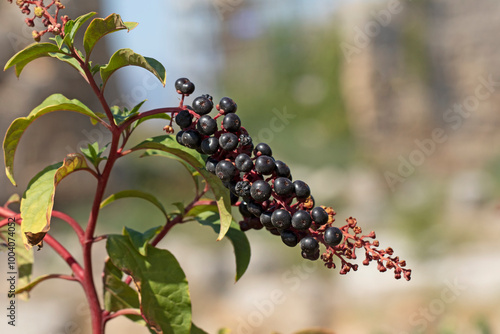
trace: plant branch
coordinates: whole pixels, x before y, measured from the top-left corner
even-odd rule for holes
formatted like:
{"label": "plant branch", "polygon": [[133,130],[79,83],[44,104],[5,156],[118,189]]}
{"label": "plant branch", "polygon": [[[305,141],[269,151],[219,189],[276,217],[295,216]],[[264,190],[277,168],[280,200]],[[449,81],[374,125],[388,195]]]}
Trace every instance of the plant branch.
{"label": "plant branch", "polygon": [[139,114],[129,119],[122,123],[119,127],[121,130],[125,129],[129,126],[134,122],[148,116],[164,113],[174,113],[178,112],[182,110],[182,108],[176,107],[171,107],[167,108],[160,108],[147,111]]}
{"label": "plant branch", "polygon": [[126,309],[122,309],[117,311],[113,313],[106,313],[103,318],[104,323],[116,317],[123,315],[134,315],[141,316],[141,314],[137,309],[127,308]]}

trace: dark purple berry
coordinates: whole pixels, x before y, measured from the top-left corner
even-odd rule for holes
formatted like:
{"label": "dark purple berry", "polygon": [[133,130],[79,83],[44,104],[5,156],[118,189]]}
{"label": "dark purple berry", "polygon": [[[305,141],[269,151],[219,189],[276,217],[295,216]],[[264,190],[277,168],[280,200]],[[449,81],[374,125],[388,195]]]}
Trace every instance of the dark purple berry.
{"label": "dark purple berry", "polygon": [[269,229],[274,228],[275,228],[273,224],[272,223],[271,218],[272,212],[270,211],[265,211],[267,212],[263,212],[260,216],[260,221],[263,226]]}
{"label": "dark purple berry", "polygon": [[247,204],[245,202],[241,202],[239,206],[239,211],[243,217],[253,217],[253,215],[248,211]]}
{"label": "dark purple berry", "polygon": [[254,155],[256,156],[263,155],[272,156],[272,152],[271,148],[268,144],[264,143],[260,143],[256,145],[253,151]]}
{"label": "dark purple berry", "polygon": [[310,214],[306,211],[302,210],[298,210],[293,214],[292,219],[292,225],[295,229],[300,230],[308,230],[312,223],[312,220]]}
{"label": "dark purple berry", "polygon": [[298,199],[307,199],[310,195],[310,189],[308,185],[304,182],[300,180],[298,180],[293,182],[295,190],[295,193]]}
{"label": "dark purple berry", "polygon": [[200,146],[201,141],[201,137],[199,133],[197,131],[193,130],[186,130],[182,135],[182,142],[185,146],[189,148],[195,149]]}
{"label": "dark purple berry", "polygon": [[200,147],[202,152],[206,154],[211,155],[217,152],[219,148],[219,142],[217,138],[213,137],[208,137],[202,141]]}
{"label": "dark purple berry", "polygon": [[319,248],[319,244],[316,239],[311,236],[305,236],[300,242],[301,249],[306,253],[308,254],[312,254],[316,252]]}
{"label": "dark purple berry", "polygon": [[250,198],[251,196],[251,183],[247,181],[238,181],[235,186],[235,194],[241,197],[245,200]]}
{"label": "dark purple berry", "polygon": [[236,132],[240,129],[241,125],[241,121],[238,115],[234,114],[235,113],[225,114],[222,124],[225,129],[230,132]]}
{"label": "dark purple berry", "polygon": [[263,180],[257,180],[252,183],[251,190],[251,197],[257,202],[262,202],[268,200],[271,195],[271,187],[268,183]]}
{"label": "dark purple berry", "polygon": [[202,115],[198,120],[196,127],[197,129],[201,134],[209,136],[213,134],[217,131],[217,123],[211,116],[207,115]]}
{"label": "dark purple berry", "polygon": [[304,259],[307,259],[313,261],[317,260],[320,256],[320,254],[319,247],[317,250],[312,253],[308,253],[304,251],[303,250],[301,254]]}
{"label": "dark purple berry", "polygon": [[279,160],[278,160],[276,161],[275,162],[276,168],[276,172],[277,176],[283,177],[290,178],[291,174],[290,173],[290,169],[287,165],[287,164]]}
{"label": "dark purple berry", "polygon": [[176,80],[175,84],[175,88],[178,93],[188,95],[193,93],[195,89],[195,86],[189,79],[185,78],[180,78]]}
{"label": "dark purple berry", "polygon": [[184,129],[190,126],[192,123],[193,116],[186,110],[181,110],[175,117],[175,121],[177,125],[178,125],[183,129]]}
{"label": "dark purple berry", "polygon": [[291,217],[290,213],[286,210],[282,209],[278,209],[273,212],[271,219],[273,226],[279,229],[286,229],[290,228],[291,224]]}
{"label": "dark purple berry", "polygon": [[182,134],[185,132],[183,131],[178,131],[176,135],[176,140],[179,144],[184,145],[182,141]]}
{"label": "dark purple berry", "polygon": [[330,227],[325,230],[324,236],[324,240],[326,244],[333,247],[339,244],[343,239],[343,234],[341,230],[339,228],[335,227]]}
{"label": "dark purple berry", "polygon": [[206,162],[206,166],[205,167],[210,173],[215,174],[216,172],[216,167],[219,161],[218,161],[214,159],[209,157]]}
{"label": "dark purple berry", "polygon": [[248,146],[252,144],[252,139],[249,135],[243,134],[241,134],[239,138],[241,147],[242,146]]}
{"label": "dark purple berry", "polygon": [[253,163],[251,159],[247,154],[243,153],[240,153],[235,159],[235,164],[238,169],[242,172],[248,172],[252,170],[253,168]]}
{"label": "dark purple berry", "polygon": [[192,105],[193,109],[197,114],[202,115],[208,114],[213,108],[213,102],[210,100],[208,95],[198,96],[193,102]]}
{"label": "dark purple berry", "polygon": [[231,191],[230,195],[230,199],[231,205],[235,205],[238,201],[239,197],[233,193]]}
{"label": "dark purple berry", "polygon": [[264,175],[268,175],[272,173],[273,172],[275,168],[275,164],[273,159],[269,156],[265,155],[260,155],[255,161],[255,170],[259,173]]}
{"label": "dark purple berry", "polygon": [[247,204],[248,211],[254,215],[256,217],[260,217],[263,211],[263,209],[261,205],[252,201],[248,201]]}
{"label": "dark purple berry", "polygon": [[298,241],[297,235],[292,231],[290,230],[284,230],[282,231],[281,232],[281,238],[283,243],[290,247],[294,247],[297,245]]}
{"label": "dark purple berry", "polygon": [[274,182],[274,191],[280,196],[288,196],[292,194],[294,190],[294,185],[290,179],[283,177],[278,177]]}
{"label": "dark purple berry", "polygon": [[238,145],[238,138],[235,134],[231,133],[223,133],[219,138],[219,144],[222,149],[226,151],[233,151]]}
{"label": "dark purple berry", "polygon": [[235,113],[237,109],[237,105],[231,98],[227,97],[223,97],[220,101],[219,103],[219,107],[220,111],[224,114],[231,113]]}
{"label": "dark purple berry", "polygon": [[311,212],[311,216],[314,222],[320,225],[326,224],[328,221],[329,217],[326,211],[321,207],[314,207]]}
{"label": "dark purple berry", "polygon": [[225,160],[221,160],[223,161],[219,161],[216,167],[215,171],[217,176],[224,182],[228,182],[232,180],[235,175],[236,169],[233,164],[229,161]]}

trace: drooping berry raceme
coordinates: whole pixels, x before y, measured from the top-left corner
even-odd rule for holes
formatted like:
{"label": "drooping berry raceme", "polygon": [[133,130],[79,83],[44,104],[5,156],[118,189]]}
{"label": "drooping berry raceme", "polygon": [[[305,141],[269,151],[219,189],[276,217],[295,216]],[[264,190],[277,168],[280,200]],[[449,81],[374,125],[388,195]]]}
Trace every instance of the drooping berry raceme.
{"label": "drooping berry raceme", "polygon": [[[344,275],[351,270],[357,270],[358,265],[348,262],[357,258],[356,251],[364,251],[365,259],[362,264],[366,265],[375,260],[379,271],[393,270],[396,278],[405,277],[408,281],[411,276],[411,269],[405,269],[406,263],[393,254],[392,248],[378,249],[379,243],[375,238],[374,231],[364,236],[354,217],[347,219],[347,224],[341,227],[333,227],[335,212],[331,207],[316,206],[309,185],[301,180],[292,181],[292,176],[289,166],[281,160],[275,160],[271,147],[265,143],[254,144],[251,137],[243,126],[240,117],[236,115],[237,105],[230,97],[223,97],[215,108],[218,112],[214,117],[209,115],[214,106],[212,97],[207,94],[199,96],[194,99],[191,107],[184,104],[184,96],[194,93],[194,84],[186,78],[180,78],[175,83],[176,91],[182,95],[180,110],[173,115],[176,123],[182,129],[175,135],[178,143],[207,155],[205,167],[208,172],[215,174],[229,190],[232,204],[238,206],[241,216],[240,227],[242,231],[264,228],[272,234],[279,236],[286,246],[295,247],[300,244],[300,252],[303,258],[310,260],[322,259],[328,268],[335,268],[334,258],[339,258],[341,267],[339,272]],[[322,245],[327,249],[323,252],[320,251]]]}

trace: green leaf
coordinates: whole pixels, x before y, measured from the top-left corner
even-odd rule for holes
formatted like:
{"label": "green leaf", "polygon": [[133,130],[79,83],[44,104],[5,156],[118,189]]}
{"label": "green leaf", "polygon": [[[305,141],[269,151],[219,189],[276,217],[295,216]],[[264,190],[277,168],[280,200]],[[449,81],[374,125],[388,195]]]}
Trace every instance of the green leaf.
{"label": "green leaf", "polygon": [[81,67],[79,62],[73,57],[68,54],[69,50],[67,47],[63,47],[62,51],[66,53],[57,52],[59,53],[54,53],[52,52],[48,54],[51,57],[56,58],[60,60],[69,64],[83,75],[85,76],[85,72],[84,71]]}
{"label": "green leaf", "polygon": [[138,25],[134,22],[123,22],[120,15],[114,13],[103,19],[99,18],[93,19],[89,25],[84,35],[83,43],[86,54],[86,60],[89,57],[95,45],[100,39],[106,35],[117,31],[126,29],[129,31],[133,29]]}
{"label": "green leaf", "polygon": [[21,198],[20,198],[19,194],[15,193],[13,194],[12,194],[6,202],[4,206],[7,207],[11,204],[16,203],[20,203]]}
{"label": "green leaf", "polygon": [[171,118],[169,115],[165,114],[161,113],[163,114],[157,114],[144,117],[138,120],[133,127],[133,129],[134,129],[140,125],[142,123],[148,120],[155,119],[161,119],[170,120]]}
{"label": "green leaf", "polygon": [[163,226],[160,226],[149,229],[143,233],[138,232],[132,229],[125,227],[123,234],[128,237],[134,246],[142,255],[146,255],[145,252],[146,246],[152,238],[153,239],[161,230]]}
{"label": "green leaf", "polygon": [[[115,266],[109,258],[105,262],[103,281],[103,297],[105,310],[112,312],[127,308],[134,308],[139,310],[140,306],[138,292],[131,287],[122,280],[123,272]],[[145,322],[141,316],[129,315],[125,315],[131,320],[145,325]]]}
{"label": "green leaf", "polygon": [[149,149],[163,151],[171,154],[181,159],[193,167],[205,180],[209,184],[216,201],[221,221],[221,227],[218,239],[216,240],[221,240],[227,232],[231,224],[232,219],[230,198],[228,189],[224,187],[219,178],[207,171],[204,167],[204,161],[202,157],[198,152],[189,149],[181,145],[176,141],[175,136],[169,135],[165,135],[147,139],[131,149],[133,151],[145,149]]}
{"label": "green leaf", "polygon": [[72,111],[80,113],[90,117],[90,118],[99,122],[103,122],[101,119],[82,103],[76,99],[70,100],[60,94],[53,94],[47,98],[44,102],[32,110],[30,114],[26,117],[17,118],[12,122],[7,131],[3,143],[6,172],[7,176],[14,186],[17,186],[13,175],[14,159],[15,153],[19,142],[24,132],[33,121],[40,117],[53,111],[64,110]]}
{"label": "green leaf", "polygon": [[[63,38],[59,35],[54,36],[56,37],[52,37],[48,39],[55,41],[57,46],[58,46],[59,49],[61,49],[63,44]],[[69,25],[67,24],[64,26],[66,27]]]}
{"label": "green leaf", "polygon": [[109,197],[102,201],[99,208],[102,208],[118,199],[125,198],[134,197],[143,199],[149,202],[157,207],[164,215],[168,220],[168,215],[165,209],[161,203],[156,197],[151,194],[138,190],[124,190],[109,196]]}
{"label": "green leaf", "polygon": [[[15,247],[15,256],[18,275],[16,282],[16,295],[18,288],[30,284],[33,264],[34,260],[33,251],[32,249],[27,249],[23,246],[23,242],[21,233],[21,229],[19,225],[15,223],[15,231],[9,230],[8,226],[6,225],[0,228],[0,240],[7,246],[3,247],[0,247],[0,251],[4,251],[8,252],[12,240],[14,240]],[[17,296],[21,299],[25,300],[29,299],[29,290],[18,294]]]}
{"label": "green leaf", "polygon": [[83,154],[96,168],[97,169],[100,162],[104,160],[107,160],[107,157],[101,157],[104,152],[109,145],[109,143],[104,146],[105,147],[99,148],[98,142],[94,142],[93,144],[88,144],[88,148],[80,148],[80,150]]}
{"label": "green leaf", "polygon": [[[238,281],[243,275],[248,267],[251,256],[251,250],[249,241],[245,233],[241,231],[239,225],[233,220],[227,233],[227,236],[233,245],[236,261],[236,274],[235,281]],[[220,221],[218,216],[216,213],[209,211],[205,211],[194,218],[201,224],[210,227],[217,233],[220,233]]]}
{"label": "green leaf", "polygon": [[28,46],[11,57],[4,67],[4,71],[13,66],[15,66],[16,76],[19,77],[23,69],[27,64],[36,59],[42,57],[49,56],[50,53],[55,53],[60,52],[58,46],[54,44],[50,43],[35,43]]}
{"label": "green leaf", "polygon": [[113,54],[110,59],[108,64],[100,68],[100,73],[103,84],[103,90],[109,78],[115,71],[123,67],[128,66],[136,66],[141,67],[149,71],[157,77],[164,86],[166,81],[166,71],[162,64],[152,58],[146,57],[136,53],[130,49],[120,49]]}
{"label": "green leaf", "polygon": [[134,246],[129,237],[120,235],[109,235],[107,240],[106,247],[111,260],[116,267],[125,273],[131,275],[139,293],[141,304],[141,311],[149,327],[159,333],[168,334],[189,333],[191,329],[191,304],[188,284],[185,275],[175,257],[167,250],[159,249],[147,244],[145,250],[145,255],[141,254]]}
{"label": "green leaf", "polygon": [[139,103],[133,108],[130,111],[126,108],[121,109],[119,106],[112,106],[111,109],[113,116],[114,116],[115,124],[119,125],[132,117],[133,117],[139,113],[139,110],[142,105],[147,101],[145,100]]}
{"label": "green leaf", "polygon": [[[67,45],[71,47],[74,43],[74,38],[76,34],[83,24],[89,19],[97,13],[95,12],[90,12],[81,16],[80,16],[74,20],[69,20],[65,25],[65,34],[63,42]],[[61,48],[60,45],[59,48]]]}
{"label": "green leaf", "polygon": [[41,246],[43,238],[50,228],[50,222],[54,202],[55,188],[61,180],[71,173],[88,167],[82,154],[70,154],[65,159],[63,163],[57,163],[47,167],[39,173],[32,179],[23,195],[20,208],[22,221],[21,230],[24,244],[28,248],[37,244]]}
{"label": "green leaf", "polygon": [[190,334],[208,334],[208,333],[198,327],[193,323],[191,326],[191,329]]}

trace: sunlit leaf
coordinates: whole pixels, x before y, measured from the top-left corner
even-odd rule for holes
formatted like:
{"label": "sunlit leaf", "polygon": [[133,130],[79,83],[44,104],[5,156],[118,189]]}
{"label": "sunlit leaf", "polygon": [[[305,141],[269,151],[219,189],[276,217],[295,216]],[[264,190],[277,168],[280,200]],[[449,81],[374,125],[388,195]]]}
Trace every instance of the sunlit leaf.
{"label": "sunlit leaf", "polygon": [[21,201],[21,217],[23,220],[21,224],[21,230],[24,244],[27,248],[41,243],[45,235],[49,231],[51,217],[54,201],[55,189],[59,182],[68,175],[74,172],[88,167],[82,154],[71,154],[66,157],[63,163],[57,163],[47,167],[39,173],[30,181]]}
{"label": "sunlit leaf", "polygon": [[126,29],[129,31],[133,29],[138,25],[134,22],[123,22],[120,15],[114,13],[105,18],[97,18],[92,20],[87,29],[84,35],[83,43],[86,54],[87,60],[90,55],[95,45],[100,39],[106,35],[117,31]]}
{"label": "sunlit leaf", "polygon": [[120,49],[113,54],[110,59],[108,64],[100,68],[100,73],[104,88],[110,76],[117,70],[126,66],[137,66],[145,69],[149,71],[157,77],[163,85],[165,85],[166,79],[166,71],[162,64],[153,58],[145,57],[136,53],[130,49]]}
{"label": "sunlit leaf", "polygon": [[53,94],[47,98],[44,102],[32,110],[30,114],[26,117],[17,118],[12,122],[7,131],[3,143],[5,164],[6,168],[6,174],[13,185],[16,185],[13,174],[14,160],[15,153],[19,142],[26,129],[39,117],[54,111],[63,110],[78,112],[87,116],[96,121],[103,121],[97,116],[91,110],[82,103],[76,99],[70,100],[60,94]]}
{"label": "sunlit leaf", "polygon": [[49,56],[50,53],[56,53],[60,51],[57,45],[50,43],[35,43],[28,46],[11,57],[4,67],[4,71],[13,66],[15,67],[16,76],[19,77],[24,67],[29,63],[37,58]]}
{"label": "sunlit leaf", "polygon": [[90,12],[88,13],[78,17],[74,20],[69,20],[65,25],[65,33],[63,41],[66,45],[71,46],[72,46],[74,42],[74,38],[76,34],[83,24],[89,19],[97,13],[95,12]]}

